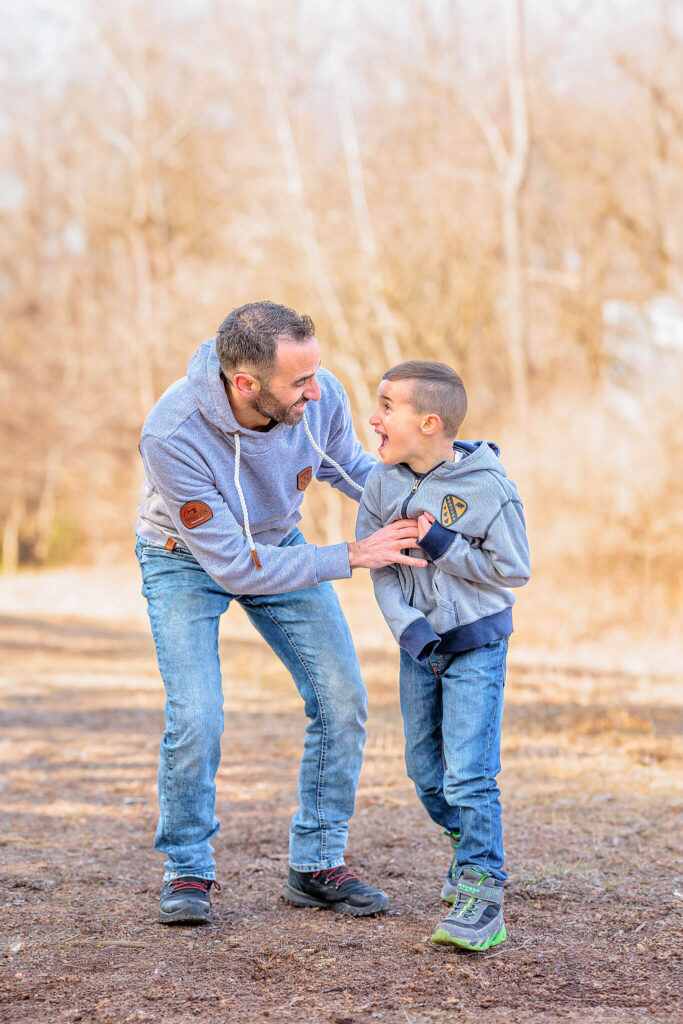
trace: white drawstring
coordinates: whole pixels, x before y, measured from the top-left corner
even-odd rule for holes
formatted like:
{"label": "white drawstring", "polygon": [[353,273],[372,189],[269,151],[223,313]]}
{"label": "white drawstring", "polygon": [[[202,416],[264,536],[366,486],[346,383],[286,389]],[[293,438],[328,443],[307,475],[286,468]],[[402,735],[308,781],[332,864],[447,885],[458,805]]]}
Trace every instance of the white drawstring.
{"label": "white drawstring", "polygon": [[[250,546],[251,556],[256,568],[261,570],[262,566],[251,534],[248,510],[240,480],[240,465],[241,451],[240,436],[237,431],[233,435],[235,442],[235,452],[234,481],[242,509],[245,535]],[[331,464],[350,485],[362,493],[363,487],[351,478],[347,472],[318,445],[314,438],[304,414],[302,419],[303,425],[309,441],[321,458]]]}
{"label": "white drawstring", "polygon": [[333,466],[350,485],[360,492],[363,493],[363,487],[351,478],[345,470],[320,447],[313,437],[306,419],[305,414],[302,420],[306,434],[311,444],[316,451],[322,458]]}
{"label": "white drawstring", "polygon": [[235,452],[234,481],[238,494],[242,510],[244,523],[244,529],[246,537],[250,546],[251,556],[256,568],[261,569],[262,567],[253,539],[250,528],[248,511],[241,484],[239,474],[240,468],[241,446],[239,432],[233,435],[235,442]]}

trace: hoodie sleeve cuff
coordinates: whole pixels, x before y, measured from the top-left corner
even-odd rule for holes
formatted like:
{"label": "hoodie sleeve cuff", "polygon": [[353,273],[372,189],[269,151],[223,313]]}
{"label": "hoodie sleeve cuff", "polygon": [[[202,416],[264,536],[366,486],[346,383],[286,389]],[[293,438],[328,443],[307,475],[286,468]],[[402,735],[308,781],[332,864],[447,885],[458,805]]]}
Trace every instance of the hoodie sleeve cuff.
{"label": "hoodie sleeve cuff", "polygon": [[334,545],[315,547],[315,569],[318,583],[339,579],[350,578],[352,574],[349,561],[348,543],[340,543]]}
{"label": "hoodie sleeve cuff", "polygon": [[402,632],[399,639],[399,646],[404,649],[416,661],[420,663],[426,663],[441,639],[433,630],[425,618],[421,617],[410,623]]}
{"label": "hoodie sleeve cuff", "polygon": [[455,534],[445,528],[435,521],[419,543],[419,545],[429,556],[434,561],[443,555],[453,543],[455,539]]}

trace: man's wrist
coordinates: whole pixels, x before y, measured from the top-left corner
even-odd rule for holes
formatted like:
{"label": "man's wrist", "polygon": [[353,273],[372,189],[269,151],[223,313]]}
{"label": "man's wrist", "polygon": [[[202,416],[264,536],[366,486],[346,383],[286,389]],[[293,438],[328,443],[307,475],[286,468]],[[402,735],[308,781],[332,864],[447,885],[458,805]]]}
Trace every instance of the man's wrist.
{"label": "man's wrist", "polygon": [[359,546],[357,541],[347,543],[349,558],[349,565],[351,570],[360,566],[359,559]]}

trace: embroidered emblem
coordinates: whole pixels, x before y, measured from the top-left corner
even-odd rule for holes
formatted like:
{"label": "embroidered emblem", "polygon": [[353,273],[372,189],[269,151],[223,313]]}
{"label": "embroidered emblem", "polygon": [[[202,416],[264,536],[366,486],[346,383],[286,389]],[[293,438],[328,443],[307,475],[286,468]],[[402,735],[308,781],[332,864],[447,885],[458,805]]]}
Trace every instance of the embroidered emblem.
{"label": "embroidered emblem", "polygon": [[182,522],[188,530],[192,529],[208,521],[214,517],[211,508],[205,502],[199,501],[191,501],[185,503],[180,509],[179,515]]}
{"label": "embroidered emblem", "polygon": [[304,491],[310,483],[312,478],[312,467],[307,467],[298,474],[297,479],[297,487],[300,491]]}
{"label": "embroidered emblem", "polygon": [[441,511],[441,524],[447,528],[454,524],[467,509],[467,503],[463,500],[454,495],[448,495],[443,499]]}

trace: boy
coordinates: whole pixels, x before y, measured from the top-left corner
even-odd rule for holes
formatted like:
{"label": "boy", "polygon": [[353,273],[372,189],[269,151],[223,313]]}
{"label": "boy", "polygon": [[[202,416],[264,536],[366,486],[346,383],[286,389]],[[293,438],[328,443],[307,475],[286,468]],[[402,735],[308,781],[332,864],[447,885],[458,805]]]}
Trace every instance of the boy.
{"label": "boy", "polygon": [[512,627],[512,587],[522,586],[529,579],[529,557],[522,506],[514,484],[507,478],[494,445],[455,441],[468,406],[463,383],[453,369],[439,362],[408,361],[385,372],[378,393],[379,405],[370,422],[380,436],[379,463],[369,474],[361,501],[356,533],[358,540],[397,518],[418,518],[420,552],[430,560],[425,568],[398,564],[371,571],[376,598],[400,648],[400,699],[405,729],[407,771],[427,812],[451,839],[454,857],[440,897],[454,906],[432,935],[432,941],[482,951],[506,939],[502,910],[504,873],[500,799],[496,778],[500,768],[500,743],[506,651]]}

